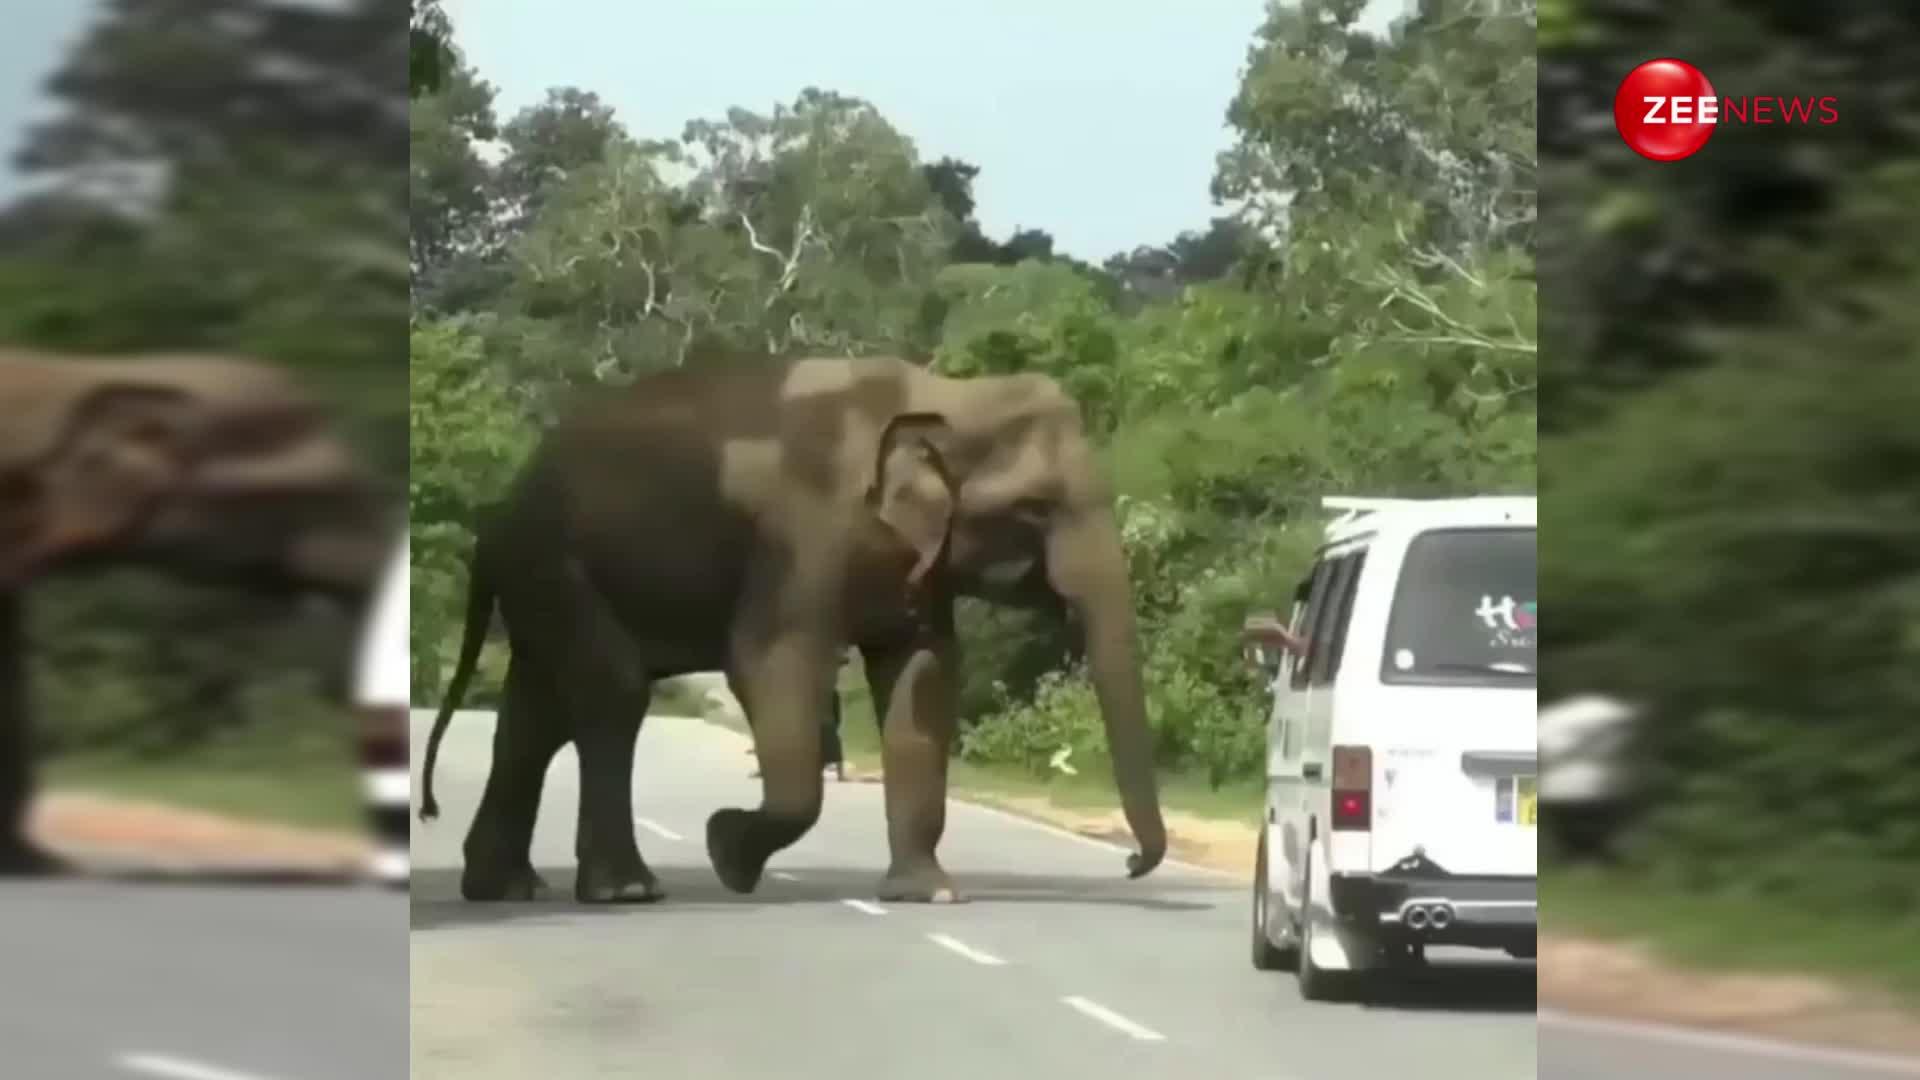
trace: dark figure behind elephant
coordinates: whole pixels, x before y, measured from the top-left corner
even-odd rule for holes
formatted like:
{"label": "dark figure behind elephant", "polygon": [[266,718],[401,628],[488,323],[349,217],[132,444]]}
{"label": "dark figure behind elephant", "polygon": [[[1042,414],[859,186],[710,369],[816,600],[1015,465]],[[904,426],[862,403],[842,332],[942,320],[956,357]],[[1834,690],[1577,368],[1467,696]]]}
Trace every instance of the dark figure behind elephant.
{"label": "dark figure behind elephant", "polygon": [[1129,873],[1143,876],[1163,859],[1165,844],[1144,705],[1132,601],[1110,493],[1083,432],[1077,404],[1043,376],[947,379],[895,359],[813,359],[660,372],[584,406],[553,429],[479,527],[462,652],[428,745],[422,819],[435,816],[431,773],[439,739],[466,686],[497,602],[512,651],[489,777],[465,843],[464,895],[471,900],[528,899],[544,891],[528,853],[544,775],[557,749],[572,740],[581,766],[576,895],[583,902],[646,901],[662,895],[634,840],[631,783],[634,746],[655,680],[701,670],[724,670],[749,719],[763,776],[762,805],[718,810],[706,824],[707,853],[722,883],[740,893],[754,890],[770,856],[804,836],[822,809],[821,727],[843,647],[860,649],[881,727],[890,861],[878,894],[888,900],[958,899],[935,854],[944,823],[958,673],[953,607],[956,596],[1071,613],[1080,620],[1125,814],[1139,845]]}
{"label": "dark figure behind elephant", "polygon": [[32,733],[23,630],[25,592],[34,580],[111,565],[140,565],[196,581],[280,592],[318,592],[359,611],[391,546],[397,526],[385,500],[337,439],[322,408],[273,368],[248,361],[198,356],[149,356],[107,360],[0,347],[0,874],[56,870],[58,861],[29,842],[25,818],[33,788]]}

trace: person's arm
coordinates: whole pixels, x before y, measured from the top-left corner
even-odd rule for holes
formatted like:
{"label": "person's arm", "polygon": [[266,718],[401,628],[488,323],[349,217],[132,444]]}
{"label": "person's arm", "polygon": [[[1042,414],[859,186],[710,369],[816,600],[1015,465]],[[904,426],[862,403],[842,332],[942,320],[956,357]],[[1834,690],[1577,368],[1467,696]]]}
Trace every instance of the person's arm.
{"label": "person's arm", "polygon": [[1277,619],[1269,615],[1249,616],[1243,623],[1243,636],[1263,644],[1274,646],[1301,656],[1306,651],[1306,641]]}

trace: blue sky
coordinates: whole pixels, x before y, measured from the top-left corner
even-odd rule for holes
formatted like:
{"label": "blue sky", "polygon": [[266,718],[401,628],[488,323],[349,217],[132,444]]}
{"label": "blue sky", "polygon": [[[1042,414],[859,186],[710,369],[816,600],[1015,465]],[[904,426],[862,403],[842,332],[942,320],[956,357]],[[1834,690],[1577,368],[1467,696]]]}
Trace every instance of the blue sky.
{"label": "blue sky", "polygon": [[47,114],[48,104],[41,90],[45,81],[103,5],[96,0],[59,0],[11,5],[5,21],[5,33],[0,35],[0,160],[0,204],[9,201],[18,193],[21,180],[10,161],[28,127]]}
{"label": "blue sky", "polygon": [[[687,119],[722,116],[733,105],[764,112],[811,84],[868,99],[916,144],[923,161],[953,155],[982,167],[975,183],[979,219],[989,234],[1002,239],[1017,227],[1047,228],[1060,251],[1095,262],[1139,244],[1165,242],[1184,229],[1203,227],[1216,210],[1207,194],[1216,154],[1231,143],[1223,118],[1266,4],[1261,0],[975,0],[951,7],[907,0],[703,0],[666,6],[621,0],[445,0],[458,43],[483,78],[497,86],[496,110],[502,120],[543,98],[549,87],[572,85],[600,94],[630,131],[642,137],[677,137]],[[1366,22],[1382,27],[1403,0],[1375,0]]]}

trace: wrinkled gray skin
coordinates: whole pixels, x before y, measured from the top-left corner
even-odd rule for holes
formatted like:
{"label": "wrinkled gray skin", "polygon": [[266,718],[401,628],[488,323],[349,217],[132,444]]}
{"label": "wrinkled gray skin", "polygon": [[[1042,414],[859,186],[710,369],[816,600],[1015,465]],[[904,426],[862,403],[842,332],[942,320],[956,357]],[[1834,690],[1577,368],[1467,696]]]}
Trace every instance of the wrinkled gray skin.
{"label": "wrinkled gray skin", "polygon": [[546,891],[528,856],[544,773],[561,745],[575,743],[581,772],[575,896],[583,902],[646,902],[664,895],[635,844],[630,786],[635,743],[655,680],[694,671],[724,670],[750,721],[764,785],[760,807],[719,809],[706,825],[707,852],[720,881],[738,893],[755,889],[769,857],[805,835],[822,810],[821,716],[845,645],[861,649],[882,728],[890,861],[878,894],[892,900],[949,901],[960,897],[935,854],[943,829],[959,660],[952,614],[957,595],[1072,614],[1081,622],[1126,816],[1139,845],[1129,873],[1148,874],[1165,853],[1127,573],[1109,491],[1082,431],[1078,406],[1050,380],[1035,376],[948,380],[896,359],[809,359],[781,365],[711,366],[655,374],[588,404],[549,432],[502,502],[481,517],[462,652],[428,745],[421,818],[436,816],[431,777],[439,740],[464,691],[497,603],[512,651],[489,778],[465,843],[464,896],[470,900],[533,899]]}
{"label": "wrinkled gray skin", "polygon": [[196,581],[265,590],[312,592],[332,596],[358,613],[398,531],[395,516],[331,432],[326,415],[278,371],[249,361],[194,356],[153,356],[106,360],[0,347],[0,873],[42,873],[60,869],[59,861],[31,843],[23,827],[33,788],[32,731],[22,629],[26,592],[36,579],[114,565],[140,565]]}

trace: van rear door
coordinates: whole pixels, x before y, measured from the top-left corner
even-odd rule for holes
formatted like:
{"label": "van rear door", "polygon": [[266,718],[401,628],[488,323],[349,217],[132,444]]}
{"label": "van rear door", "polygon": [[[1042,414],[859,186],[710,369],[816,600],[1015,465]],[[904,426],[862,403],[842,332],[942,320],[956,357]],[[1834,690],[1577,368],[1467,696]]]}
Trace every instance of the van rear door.
{"label": "van rear door", "polygon": [[1396,582],[1376,687],[1366,712],[1374,750],[1373,870],[1380,873],[1395,869],[1481,876],[1533,876],[1537,874],[1537,669],[1536,530],[1530,526],[1429,528],[1411,538]]}

